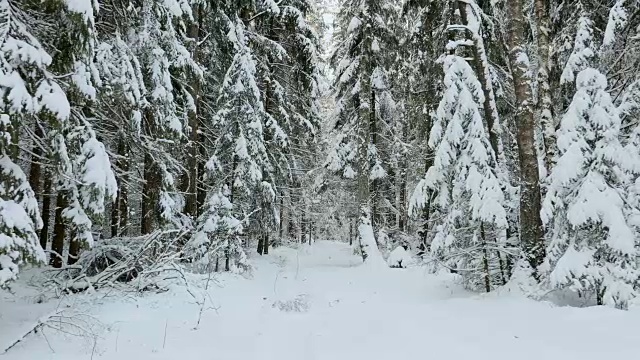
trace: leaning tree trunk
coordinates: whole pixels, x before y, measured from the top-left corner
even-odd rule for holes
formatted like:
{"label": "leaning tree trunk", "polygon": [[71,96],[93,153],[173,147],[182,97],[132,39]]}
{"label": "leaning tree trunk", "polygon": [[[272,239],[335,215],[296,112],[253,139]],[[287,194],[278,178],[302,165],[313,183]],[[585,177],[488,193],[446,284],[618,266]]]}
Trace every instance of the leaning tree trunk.
{"label": "leaning tree trunk", "polygon": [[472,49],[473,55],[473,64],[475,72],[482,89],[484,96],[483,108],[486,122],[489,133],[489,139],[491,147],[497,158],[500,154],[500,126],[498,113],[493,86],[491,80],[491,75],[486,50],[484,46],[484,41],[478,32],[473,32],[469,27],[469,17],[474,16],[468,12],[473,11],[468,3],[468,0],[458,0],[458,7],[463,24],[467,27],[467,35],[473,43]]}
{"label": "leaning tree trunk", "polygon": [[525,19],[523,11],[523,0],[510,0],[506,4],[508,26],[506,30],[506,40],[508,49],[516,100],[516,106],[517,142],[519,155],[520,173],[520,241],[530,264],[534,270],[542,263],[545,251],[542,240],[542,227],[540,215],[541,203],[538,162],[535,143],[535,121],[533,105],[532,82],[529,73],[529,64],[526,52],[526,36]]}

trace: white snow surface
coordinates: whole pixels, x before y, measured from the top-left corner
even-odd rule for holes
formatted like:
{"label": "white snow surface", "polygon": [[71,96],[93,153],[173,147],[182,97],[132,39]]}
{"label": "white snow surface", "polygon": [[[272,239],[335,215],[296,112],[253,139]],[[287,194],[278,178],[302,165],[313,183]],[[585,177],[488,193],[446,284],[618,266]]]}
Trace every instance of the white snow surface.
{"label": "white snow surface", "polygon": [[[135,296],[112,293],[85,294],[36,304],[37,292],[26,286],[25,277],[13,287],[16,295],[0,292],[0,351],[34,323],[59,309],[76,312],[70,318],[84,314],[95,317],[95,339],[64,334],[47,327],[26,339],[1,356],[2,360],[51,359],[77,360],[93,359],[144,360],[148,359],[267,360],[445,359],[538,360],[543,359],[582,360],[599,360],[607,358],[635,358],[640,351],[640,334],[637,330],[640,314],[639,310],[621,311],[603,307],[581,308],[562,307],[526,299],[516,294],[503,291],[487,296],[471,295],[460,288],[453,274],[430,275],[421,267],[405,269],[376,269],[361,266],[361,260],[347,244],[321,241],[299,249],[277,248],[270,255],[252,259],[255,267],[253,277],[248,279],[236,275],[220,274],[208,292],[214,309],[205,309],[199,327],[195,329],[199,307],[183,286],[175,285],[166,293]],[[203,293],[204,279],[189,275],[194,284],[190,288],[197,296]]]}

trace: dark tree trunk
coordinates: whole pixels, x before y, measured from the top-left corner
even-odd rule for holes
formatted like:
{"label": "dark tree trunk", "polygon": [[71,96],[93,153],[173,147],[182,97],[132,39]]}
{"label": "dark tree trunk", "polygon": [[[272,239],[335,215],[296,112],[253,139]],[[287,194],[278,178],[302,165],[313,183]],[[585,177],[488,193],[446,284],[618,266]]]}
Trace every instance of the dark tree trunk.
{"label": "dark tree trunk", "polygon": [[[199,213],[203,207],[206,201],[207,192],[205,188],[200,180],[197,187],[197,206]],[[205,173],[205,163],[202,161],[198,161],[198,173],[201,180]],[[204,150],[200,147],[201,155],[204,156]],[[204,141],[204,137],[201,137],[201,145]]]}
{"label": "dark tree trunk", "polygon": [[603,291],[601,286],[597,284],[595,294],[596,292],[596,305],[600,306],[604,305],[604,291]]}
{"label": "dark tree trunk", "polygon": [[[378,206],[378,178],[371,181],[369,197],[371,206],[371,223],[375,233],[375,231],[380,225],[381,221]],[[371,89],[370,98],[369,121],[369,138],[371,143],[375,148],[378,144],[377,131],[377,123],[375,107],[376,97],[375,91]],[[370,173],[370,168],[366,175],[369,179]]]}
{"label": "dark tree trunk", "polygon": [[42,212],[41,214],[43,222],[43,226],[40,232],[40,242],[43,249],[47,249],[46,248],[49,238],[49,234],[51,219],[52,192],[53,182],[51,173],[49,171],[45,171],[44,186],[42,205]]}
{"label": "dark tree trunk", "polygon": [[110,227],[111,233],[111,237],[116,237],[119,235],[120,217],[120,184],[118,184],[118,194],[116,200],[112,205],[111,212],[111,222]]}
{"label": "dark tree trunk", "polygon": [[[431,194],[432,193],[428,192],[427,197],[428,197],[424,208],[422,211],[422,223],[419,231],[418,232],[420,236],[421,241],[419,247],[420,252],[419,255],[425,255],[429,250],[428,241],[429,227],[431,204]],[[425,164],[425,174],[433,165],[433,160],[434,156],[430,149],[427,153]]]}
{"label": "dark tree trunk", "polygon": [[66,199],[62,193],[58,193],[56,203],[55,215],[54,234],[51,250],[52,254],[50,260],[51,265],[55,268],[61,268],[63,265],[63,254],[66,236],[66,227],[64,222],[63,211],[68,205]]}
{"label": "dark tree trunk", "polygon": [[126,233],[128,218],[128,213],[127,186],[129,166],[129,154],[126,143],[121,133],[118,143],[118,154],[117,167],[122,171],[122,175],[118,179],[118,191],[116,201],[112,204],[111,219],[111,236],[114,237],[122,235]]}
{"label": "dark tree trunk", "polygon": [[300,230],[300,237],[299,241],[300,243],[304,243],[305,242],[306,224],[305,214],[304,210],[301,211]]}
{"label": "dark tree trunk", "polygon": [[143,186],[141,210],[142,214],[141,225],[141,234],[143,235],[150,234],[153,230],[156,207],[157,202],[156,199],[156,183],[153,166],[153,161],[150,155],[146,153],[144,164],[144,182]]}
{"label": "dark tree trunk", "polygon": [[[398,211],[400,212],[398,219],[398,229],[402,232],[406,231],[407,220],[407,216],[408,216],[406,207],[407,203],[407,175],[408,163],[406,155],[402,155],[400,165],[399,174],[400,180],[398,185],[400,194],[399,195]],[[407,126],[405,123],[402,130],[404,132],[402,133],[403,141],[406,141],[407,137]]]}
{"label": "dark tree trunk", "polygon": [[401,213],[399,218],[398,229],[403,232],[406,230],[407,218],[407,211],[406,207],[407,199],[407,183],[406,168],[403,168],[402,170],[400,187],[401,185],[400,194],[400,209]]}
{"label": "dark tree trunk", "polygon": [[263,249],[263,253],[264,255],[268,255],[269,253],[269,248],[270,244],[269,237],[268,233],[264,235]]}
{"label": "dark tree trunk", "polygon": [[480,226],[481,238],[483,249],[483,267],[485,287],[486,292],[491,292],[491,281],[489,265],[488,258],[487,243],[486,236],[484,228],[484,224],[481,223]]}
{"label": "dark tree trunk", "polygon": [[120,208],[119,213],[119,236],[127,236],[129,228],[129,212],[128,189],[128,180],[129,176],[128,174],[130,161],[129,159],[130,153],[127,153],[127,157],[123,163],[123,169],[127,169],[126,170],[122,177],[122,183],[119,187],[118,194],[117,204]]}
{"label": "dark tree trunk", "polygon": [[[29,180],[30,185],[35,195],[35,198],[39,200],[42,194],[42,165],[43,157],[42,159],[43,151],[38,141],[32,146],[32,154],[30,167]],[[43,130],[38,122],[35,126],[35,136],[37,140],[41,140],[44,136]]]}
{"label": "dark tree trunk", "polygon": [[349,220],[349,245],[352,246],[353,244],[353,224],[352,220]]}
{"label": "dark tree trunk", "polygon": [[82,245],[82,243],[76,238],[70,240],[69,251],[67,259],[67,265],[72,265],[76,263],[78,259]]}
{"label": "dark tree trunk", "polygon": [[257,250],[258,254],[263,255],[264,243],[264,235],[260,235],[258,239]]}
{"label": "dark tree trunk", "polygon": [[279,220],[278,231],[278,235],[279,239],[277,240],[281,245],[283,236],[284,216],[284,192],[285,191],[281,192],[280,203]]}
{"label": "dark tree trunk", "polygon": [[[34,193],[36,200],[39,201],[42,196],[42,165],[43,157],[42,159],[43,151],[38,141],[32,146],[32,154],[30,167],[29,180],[30,185]],[[43,130],[38,122],[35,123],[35,137],[40,141],[44,136]],[[47,241],[47,237],[40,237],[41,248],[46,249]]]}
{"label": "dark tree trunk", "polygon": [[[198,198],[198,185],[201,174],[199,171],[201,169],[200,162],[200,150],[201,146],[200,142],[199,123],[198,109],[201,90],[201,85],[198,77],[193,77],[190,82],[190,92],[196,108],[189,112],[188,116],[189,120],[189,125],[191,129],[190,138],[186,151],[187,155],[187,169],[188,173],[185,177],[185,204],[184,213],[195,219],[199,215]],[[194,18],[188,29],[188,35],[193,41],[192,56],[196,62],[199,57],[198,45],[200,37],[200,21],[202,8],[202,4],[197,4],[193,12]]]}

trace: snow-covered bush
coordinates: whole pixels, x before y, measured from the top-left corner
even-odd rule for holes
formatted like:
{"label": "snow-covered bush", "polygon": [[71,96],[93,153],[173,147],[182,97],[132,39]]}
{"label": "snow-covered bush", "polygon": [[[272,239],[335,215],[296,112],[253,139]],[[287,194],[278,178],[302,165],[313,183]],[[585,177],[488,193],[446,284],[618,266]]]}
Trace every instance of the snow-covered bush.
{"label": "snow-covered bush", "polygon": [[414,260],[410,253],[402,246],[397,246],[389,255],[387,262],[391,268],[405,268],[413,264]]}

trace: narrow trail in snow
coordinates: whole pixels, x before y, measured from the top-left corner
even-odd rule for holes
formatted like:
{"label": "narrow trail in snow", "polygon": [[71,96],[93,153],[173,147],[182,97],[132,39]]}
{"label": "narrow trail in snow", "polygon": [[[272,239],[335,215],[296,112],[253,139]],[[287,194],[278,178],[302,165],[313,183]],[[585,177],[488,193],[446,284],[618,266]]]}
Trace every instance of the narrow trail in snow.
{"label": "narrow trail in snow", "polygon": [[362,261],[347,244],[321,241],[299,249],[277,248],[269,255],[253,259],[255,267],[252,279],[222,274],[209,292],[211,302],[205,309],[198,329],[194,330],[200,307],[182,286],[162,294],[131,298],[111,297],[96,301],[86,311],[102,323],[95,340],[44,330],[15,347],[4,359],[102,359],[275,360],[435,359],[518,360],[560,359],[593,360],[640,352],[640,336],[635,329],[640,320],[640,312],[623,312],[602,308],[588,309],[562,308],[505,294],[489,297],[473,296],[462,290],[451,275],[429,275],[422,268],[374,270],[360,266]]}

